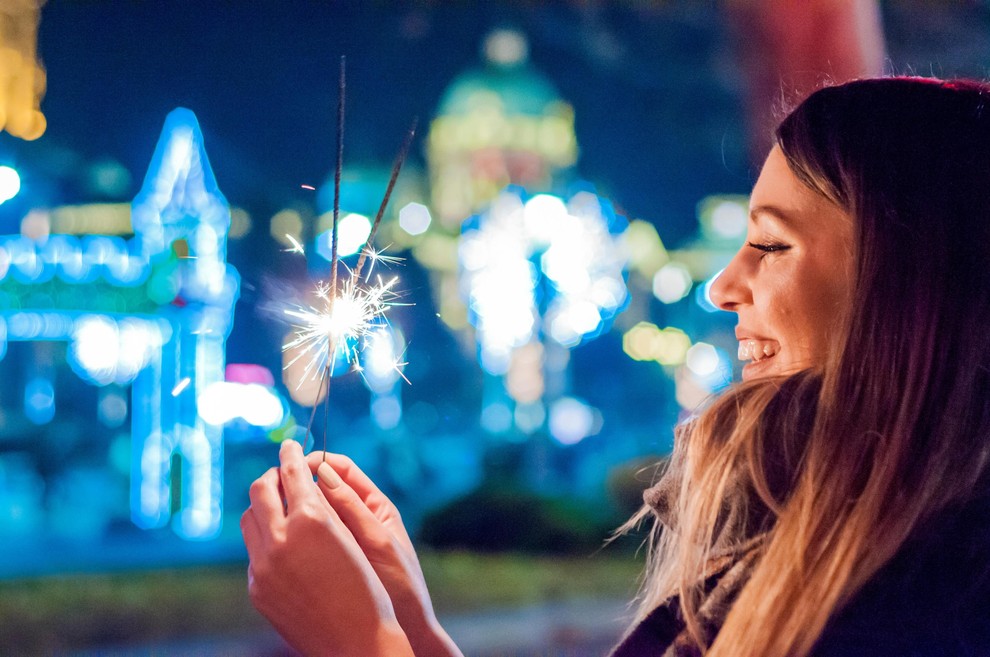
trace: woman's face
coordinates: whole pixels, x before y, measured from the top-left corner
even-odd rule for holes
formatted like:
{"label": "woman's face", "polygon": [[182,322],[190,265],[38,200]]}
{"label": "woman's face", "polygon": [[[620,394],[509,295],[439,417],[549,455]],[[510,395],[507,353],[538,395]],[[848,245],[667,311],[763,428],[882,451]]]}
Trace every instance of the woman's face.
{"label": "woman's face", "polygon": [[743,369],[743,380],[794,372],[823,364],[830,342],[830,331],[838,329],[851,298],[853,226],[850,215],[800,182],[790,169],[780,148],[774,146],[752,191],[746,242],[711,287],[711,298],[721,309],[738,313],[736,332],[740,360],[748,362]]}

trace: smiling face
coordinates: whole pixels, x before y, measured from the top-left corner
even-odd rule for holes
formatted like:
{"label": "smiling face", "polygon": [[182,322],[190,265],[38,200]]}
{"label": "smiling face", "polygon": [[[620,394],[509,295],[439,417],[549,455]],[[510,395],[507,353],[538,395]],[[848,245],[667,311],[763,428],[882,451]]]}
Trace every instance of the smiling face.
{"label": "smiling face", "polygon": [[823,364],[830,344],[831,331],[837,330],[850,303],[852,284],[853,221],[850,215],[803,184],[793,173],[778,146],[770,153],[751,194],[750,213],[746,242],[711,287],[711,298],[721,309],[738,313],[736,336],[739,341],[739,359],[750,362],[743,369],[743,380],[794,372]]}

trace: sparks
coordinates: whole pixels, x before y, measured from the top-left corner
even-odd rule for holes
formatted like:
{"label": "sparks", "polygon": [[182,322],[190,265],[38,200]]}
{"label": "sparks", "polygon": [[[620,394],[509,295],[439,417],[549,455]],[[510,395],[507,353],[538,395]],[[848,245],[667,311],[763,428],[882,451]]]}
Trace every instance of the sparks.
{"label": "sparks", "polygon": [[396,295],[393,289],[399,278],[394,277],[386,281],[379,276],[376,284],[371,286],[359,285],[353,277],[348,278],[334,299],[331,287],[325,284],[318,285],[316,292],[320,302],[318,306],[297,307],[285,310],[285,314],[292,319],[295,328],[293,338],[285,344],[283,350],[299,352],[286,364],[286,368],[307,357],[304,375],[299,381],[333,374],[338,354],[342,355],[347,364],[359,368],[359,340],[385,321],[385,314],[392,305]]}
{"label": "sparks", "polygon": [[400,263],[405,259],[401,257],[384,255],[383,250],[377,250],[368,245],[363,252],[369,263],[367,275],[369,278],[377,263],[381,263],[384,265],[392,265]]}
{"label": "sparks", "polygon": [[290,253],[297,253],[302,255],[306,255],[304,249],[301,243],[294,237],[290,234],[286,233],[285,236],[288,241],[292,244],[292,247],[288,249],[283,250]]}

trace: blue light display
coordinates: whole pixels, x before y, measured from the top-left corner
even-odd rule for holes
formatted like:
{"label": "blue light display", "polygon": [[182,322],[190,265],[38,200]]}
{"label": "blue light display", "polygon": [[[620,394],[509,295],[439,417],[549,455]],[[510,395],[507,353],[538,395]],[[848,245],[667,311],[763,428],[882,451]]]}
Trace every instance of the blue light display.
{"label": "blue light display", "polygon": [[[66,358],[75,374],[95,386],[131,386],[131,518],[137,526],[145,529],[169,525],[184,539],[207,539],[219,533],[222,519],[222,426],[205,422],[199,414],[198,399],[210,386],[224,381],[225,344],[239,292],[239,275],[225,259],[231,209],[218,188],[204,148],[202,133],[193,112],[179,108],[168,115],[144,183],[131,208],[132,236],[50,234],[34,238],[21,235],[0,236],[0,358],[6,356],[8,342],[67,342]],[[47,375],[33,377],[24,390],[24,415],[37,425],[51,421],[56,411],[56,387]],[[118,420],[126,415],[126,408],[113,410]],[[176,462],[181,472],[171,472]]]}

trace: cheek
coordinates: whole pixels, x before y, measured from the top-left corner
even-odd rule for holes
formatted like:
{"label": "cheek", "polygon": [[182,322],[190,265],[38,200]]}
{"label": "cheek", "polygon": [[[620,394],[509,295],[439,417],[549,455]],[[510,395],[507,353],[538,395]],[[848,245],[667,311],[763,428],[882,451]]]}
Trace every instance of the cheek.
{"label": "cheek", "polygon": [[840,274],[838,268],[832,271],[822,268],[811,268],[792,292],[794,303],[792,310],[792,319],[795,329],[803,333],[803,342],[815,353],[826,348],[831,333],[841,323],[841,319],[849,304],[849,286],[845,276]]}

